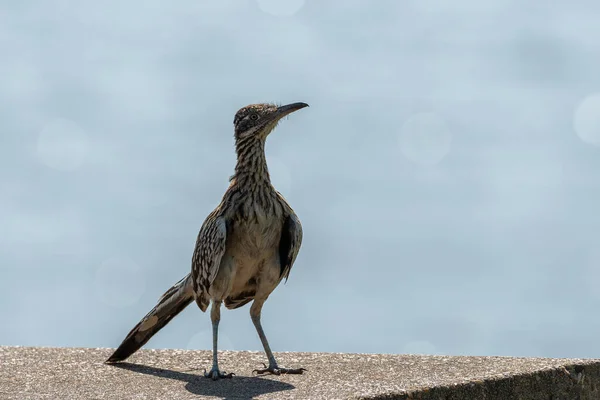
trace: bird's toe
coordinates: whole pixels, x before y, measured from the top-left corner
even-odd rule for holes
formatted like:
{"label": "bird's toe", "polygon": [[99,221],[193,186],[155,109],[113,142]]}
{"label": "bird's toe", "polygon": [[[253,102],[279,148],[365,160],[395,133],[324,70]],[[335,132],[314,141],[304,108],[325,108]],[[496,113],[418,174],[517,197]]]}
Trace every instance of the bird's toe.
{"label": "bird's toe", "polygon": [[215,381],[219,379],[230,379],[235,375],[234,373],[230,373],[222,372],[218,369],[210,369],[212,370],[208,372],[204,371],[204,376],[205,378],[209,378]]}
{"label": "bird's toe", "polygon": [[304,368],[298,368],[294,369],[286,368],[281,368],[276,365],[274,366],[267,366],[263,363],[264,369],[256,369],[252,371],[258,374],[258,375],[263,374],[281,375],[282,374],[301,374],[305,371],[308,371]]}

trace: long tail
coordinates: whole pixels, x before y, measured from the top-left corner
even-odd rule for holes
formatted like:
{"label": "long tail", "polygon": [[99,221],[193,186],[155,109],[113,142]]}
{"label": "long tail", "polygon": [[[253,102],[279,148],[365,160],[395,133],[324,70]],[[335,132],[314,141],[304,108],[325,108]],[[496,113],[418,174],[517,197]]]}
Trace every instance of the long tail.
{"label": "long tail", "polygon": [[194,294],[191,274],[187,275],[162,295],[157,304],[128,334],[121,344],[105,363],[113,363],[124,360],[138,350],[155,334],[161,329],[194,300]]}

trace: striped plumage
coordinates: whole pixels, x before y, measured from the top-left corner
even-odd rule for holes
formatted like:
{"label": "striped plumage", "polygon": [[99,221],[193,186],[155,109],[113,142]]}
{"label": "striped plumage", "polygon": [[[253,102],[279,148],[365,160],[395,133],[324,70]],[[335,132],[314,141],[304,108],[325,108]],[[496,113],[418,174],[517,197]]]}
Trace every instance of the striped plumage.
{"label": "striped plumage", "polygon": [[206,311],[212,300],[211,318],[213,326],[213,367],[206,376],[216,379],[233,375],[223,373],[218,369],[217,342],[221,302],[229,309],[234,309],[253,301],[250,313],[269,360],[269,366],[256,372],[263,373],[302,373],[303,369],[291,369],[279,368],[270,348],[260,322],[261,308],[270,294],[283,279],[287,279],[297,256],[302,242],[302,229],[299,219],[284,198],[271,184],[264,151],[266,138],[283,116],[307,106],[304,102],[278,106],[270,104],[255,104],[239,109],[234,119],[237,162],[234,175],[230,179],[230,184],[220,203],[206,218],[198,235],[193,255],[191,272],[163,295],[156,306],[134,327],[107,362],[115,362],[124,360],[140,348],[175,316],[194,300],[202,311]]}

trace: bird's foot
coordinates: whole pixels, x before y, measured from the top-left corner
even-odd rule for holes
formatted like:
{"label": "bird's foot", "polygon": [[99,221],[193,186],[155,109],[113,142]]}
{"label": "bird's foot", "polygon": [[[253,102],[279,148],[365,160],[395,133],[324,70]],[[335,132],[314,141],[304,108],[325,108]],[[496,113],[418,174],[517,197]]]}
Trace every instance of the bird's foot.
{"label": "bird's foot", "polygon": [[285,368],[281,368],[276,365],[272,366],[271,365],[267,367],[263,362],[264,369],[256,369],[252,371],[255,372],[260,375],[261,374],[266,374],[266,373],[275,375],[288,374],[301,374],[305,371],[307,371],[307,370],[303,368],[291,369]]}
{"label": "bird's foot", "polygon": [[234,373],[230,373],[222,372],[217,368],[213,368],[208,372],[207,373],[205,369],[204,371],[204,375],[206,378],[210,378],[214,381],[224,378],[225,379],[230,379],[235,375]]}

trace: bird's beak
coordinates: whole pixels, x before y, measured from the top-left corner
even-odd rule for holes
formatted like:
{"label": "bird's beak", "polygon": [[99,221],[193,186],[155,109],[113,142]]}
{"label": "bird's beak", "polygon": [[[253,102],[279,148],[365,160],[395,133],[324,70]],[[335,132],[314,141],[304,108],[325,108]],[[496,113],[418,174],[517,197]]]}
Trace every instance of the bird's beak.
{"label": "bird's beak", "polygon": [[278,120],[291,113],[301,109],[309,106],[308,104],[301,102],[296,102],[298,103],[294,103],[278,107],[274,114],[274,120]]}

